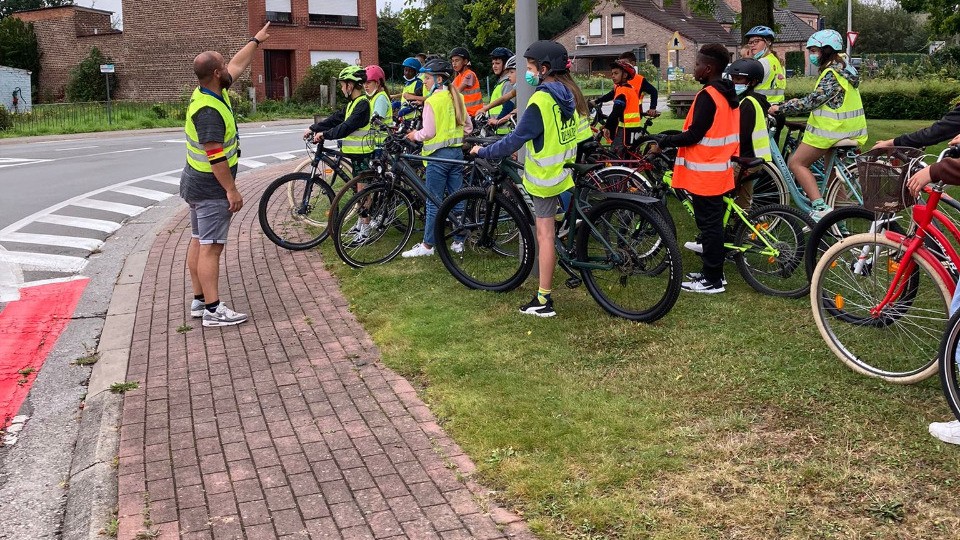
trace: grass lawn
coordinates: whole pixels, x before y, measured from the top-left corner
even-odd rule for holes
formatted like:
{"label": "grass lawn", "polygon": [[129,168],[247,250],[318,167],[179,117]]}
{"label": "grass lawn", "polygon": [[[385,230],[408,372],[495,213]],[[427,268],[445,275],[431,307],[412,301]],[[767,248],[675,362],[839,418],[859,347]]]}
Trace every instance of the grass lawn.
{"label": "grass lawn", "polygon": [[[477,462],[476,477],[510,507],[523,515],[542,538],[766,539],[795,538],[960,538],[960,449],[940,443],[927,434],[927,423],[950,417],[936,378],[909,387],[897,386],[854,374],[829,352],[811,319],[809,299],[787,300],[758,295],[744,283],[732,264],[727,266],[728,293],[717,296],[683,294],[672,312],[654,325],[640,325],[606,315],[584,289],[566,290],[559,272],[553,283],[558,316],[549,320],[519,315],[515,309],[537,291],[533,279],[512,293],[498,294],[468,290],[448,275],[437,257],[397,261],[356,271],[339,262],[329,242],[320,252],[339,278],[351,306],[382,351],[385,363],[412,381],[447,431]],[[929,123],[870,121],[872,138],[887,138]],[[674,206],[681,241],[694,235],[693,221]],[[685,252],[684,270],[699,269],[695,255]],[[681,120],[662,120],[657,127],[668,130]]]}

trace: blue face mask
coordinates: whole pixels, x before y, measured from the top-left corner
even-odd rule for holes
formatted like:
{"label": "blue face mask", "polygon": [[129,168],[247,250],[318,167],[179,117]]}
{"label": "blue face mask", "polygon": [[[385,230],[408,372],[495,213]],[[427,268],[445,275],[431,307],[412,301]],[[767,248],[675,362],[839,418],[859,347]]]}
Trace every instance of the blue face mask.
{"label": "blue face mask", "polygon": [[810,53],[809,58],[811,65],[816,66],[820,65],[819,64],[819,56],[815,54],[811,54]]}
{"label": "blue face mask", "polygon": [[539,82],[539,78],[536,74],[526,71],[525,74],[525,79],[527,83],[534,87],[538,86]]}
{"label": "blue face mask", "polygon": [[763,50],[753,55],[753,58],[758,60],[764,57],[767,53],[766,49]]}
{"label": "blue face mask", "polygon": [[735,84],[735,90],[737,94],[738,95],[739,95],[743,93],[748,90],[748,85],[744,84]]}

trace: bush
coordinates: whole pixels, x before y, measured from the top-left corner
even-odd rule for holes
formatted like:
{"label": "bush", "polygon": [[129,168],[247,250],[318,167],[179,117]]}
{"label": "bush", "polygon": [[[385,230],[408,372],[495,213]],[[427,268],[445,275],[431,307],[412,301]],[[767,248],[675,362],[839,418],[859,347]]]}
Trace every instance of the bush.
{"label": "bush", "polygon": [[931,63],[938,68],[942,68],[953,69],[955,74],[960,66],[960,45],[956,45],[954,46],[944,47],[939,50],[930,57]]}
{"label": "bush", "polygon": [[4,106],[0,105],[0,130],[6,130],[12,128],[12,118],[10,114]]}
{"label": "bush", "polygon": [[315,102],[319,102],[321,98],[320,86],[329,84],[330,79],[336,77],[342,69],[349,65],[339,60],[334,59],[319,62],[309,68],[294,91],[292,96],[293,100],[300,103]]}
{"label": "bush", "polygon": [[[105,75],[100,72],[100,64],[113,64],[112,58],[103,56],[101,52],[97,47],[92,47],[88,56],[79,63],[71,72],[71,76],[66,88],[67,98],[73,102],[106,101],[107,93]],[[119,81],[115,72],[109,76],[111,94],[116,91]]]}
{"label": "bush", "polygon": [[[868,80],[861,83],[860,90],[867,119],[930,120],[938,119],[956,104],[960,88],[960,83],[953,81],[907,79],[905,80]],[[816,80],[812,78],[790,79],[787,88],[787,99],[802,97],[813,90]]]}
{"label": "bush", "polygon": [[785,53],[785,64],[784,66],[785,70],[792,70],[795,75],[801,75],[804,73],[805,65],[805,54],[801,51],[789,51]]}
{"label": "bush", "polygon": [[152,110],[158,119],[163,119],[168,116],[167,112],[162,105],[157,103],[152,105]]}
{"label": "bush", "polygon": [[245,117],[250,116],[251,112],[252,104],[248,96],[235,91],[231,89],[228,92],[232,108],[237,117]]}

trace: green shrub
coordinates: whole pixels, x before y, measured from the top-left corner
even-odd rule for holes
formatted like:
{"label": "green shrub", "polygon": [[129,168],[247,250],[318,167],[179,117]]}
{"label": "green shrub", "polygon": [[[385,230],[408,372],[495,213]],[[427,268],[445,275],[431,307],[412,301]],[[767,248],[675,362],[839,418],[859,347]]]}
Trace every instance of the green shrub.
{"label": "green shrub", "polygon": [[951,69],[956,73],[960,70],[960,45],[953,45],[955,46],[943,47],[930,57],[931,62],[935,67]]}
{"label": "green shrub", "polygon": [[12,118],[10,114],[4,106],[0,105],[0,130],[6,130],[12,128]]}
{"label": "green shrub", "polygon": [[152,105],[152,110],[158,119],[163,119],[168,116],[167,112],[161,104],[157,103]]}
{"label": "green shrub", "polygon": [[[100,71],[100,64],[112,64],[113,60],[109,57],[104,56],[97,47],[92,47],[88,56],[81,61],[71,72],[71,76],[66,88],[66,94],[68,99],[73,102],[105,101],[107,96],[106,77]],[[109,77],[111,93],[115,92],[119,84],[117,74],[113,73]]]}
{"label": "green shrub", "polygon": [[235,114],[239,117],[245,117],[250,116],[252,104],[248,96],[237,92],[231,89],[228,92],[231,104]]}
{"label": "green shrub", "polygon": [[292,96],[293,100],[302,103],[320,101],[320,86],[329,84],[331,78],[335,78],[343,68],[349,65],[339,60],[334,59],[319,62],[308,69],[294,91]]}
{"label": "green shrub", "polygon": [[805,54],[801,51],[789,51],[785,53],[785,62],[784,69],[794,71],[795,75],[801,75],[804,73],[805,63]]}
{"label": "green shrub", "polygon": [[[903,79],[901,80],[867,80],[861,83],[860,89],[865,111],[868,119],[931,120],[938,119],[956,104],[960,88],[960,82],[947,80],[933,80]],[[787,99],[801,97],[813,91],[817,79],[810,77],[790,79],[787,86]]]}

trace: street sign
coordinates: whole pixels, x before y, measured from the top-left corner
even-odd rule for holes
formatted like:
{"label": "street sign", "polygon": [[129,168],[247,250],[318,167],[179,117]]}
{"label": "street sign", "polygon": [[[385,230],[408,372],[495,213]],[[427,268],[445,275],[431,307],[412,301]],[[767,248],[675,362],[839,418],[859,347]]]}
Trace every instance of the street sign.
{"label": "street sign", "polygon": [[115,73],[115,66],[112,64],[103,64],[105,65],[100,65],[100,72],[103,73]]}
{"label": "street sign", "polygon": [[680,67],[674,67],[670,66],[672,67],[668,67],[668,81],[682,80],[684,73],[684,68]]}
{"label": "street sign", "polygon": [[850,48],[854,46],[860,32],[856,32],[850,31],[848,33],[847,31],[847,36]]}
{"label": "street sign", "polygon": [[932,41],[929,47],[929,54],[933,54],[939,50],[945,45],[945,41]]}
{"label": "street sign", "polygon": [[668,43],[668,50],[684,50],[685,46],[683,42],[680,37],[679,32],[674,32],[673,36]]}

